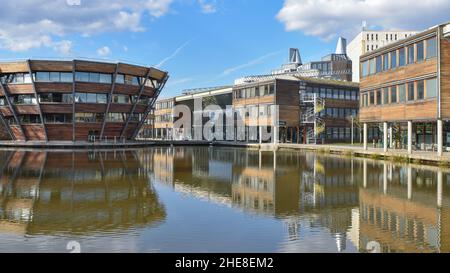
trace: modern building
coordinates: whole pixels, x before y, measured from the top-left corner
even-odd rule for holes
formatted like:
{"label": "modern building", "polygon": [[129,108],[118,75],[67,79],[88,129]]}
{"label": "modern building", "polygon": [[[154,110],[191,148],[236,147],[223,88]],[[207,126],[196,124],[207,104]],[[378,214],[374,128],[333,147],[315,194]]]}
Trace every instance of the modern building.
{"label": "modern building", "polygon": [[[277,69],[272,71],[271,75],[286,75],[304,77],[309,77],[329,79],[348,81],[352,81],[352,62],[346,53],[346,39],[340,37],[337,43],[337,47],[335,53],[326,55],[318,61],[314,61],[303,64],[301,58],[299,49],[293,48],[289,49],[289,63],[282,65],[281,69]],[[269,75],[262,75],[260,76],[248,76],[236,80],[234,84],[241,84],[256,81],[261,77],[266,77]]]}
{"label": "modern building", "polygon": [[359,82],[360,78],[359,67],[359,62],[360,56],[401,40],[409,37],[419,32],[417,31],[390,31],[368,30],[364,25],[362,30],[348,45],[346,53],[352,62],[352,73],[353,71],[352,81]]}
{"label": "modern building", "polygon": [[[360,86],[361,94],[360,122],[364,123],[364,146],[367,150],[368,141],[383,143],[385,151],[389,148],[407,148],[409,153],[414,149],[437,151],[438,155],[442,155],[443,147],[450,145],[450,95],[450,24],[446,23],[435,27],[361,56],[361,82]],[[382,136],[378,132],[382,131]]]}
{"label": "modern building", "polygon": [[168,78],[168,73],[151,67],[145,67],[122,63],[97,62],[84,60],[62,61],[34,60],[21,61],[0,63],[0,117],[3,123],[7,125],[7,132],[14,141],[63,141],[126,140],[135,139],[166,82]]}
{"label": "modern building", "polygon": [[173,127],[173,108],[175,104],[175,98],[167,98],[165,99],[157,100],[154,112],[154,121],[152,122],[154,126],[154,138],[159,139],[171,139],[172,135]]}

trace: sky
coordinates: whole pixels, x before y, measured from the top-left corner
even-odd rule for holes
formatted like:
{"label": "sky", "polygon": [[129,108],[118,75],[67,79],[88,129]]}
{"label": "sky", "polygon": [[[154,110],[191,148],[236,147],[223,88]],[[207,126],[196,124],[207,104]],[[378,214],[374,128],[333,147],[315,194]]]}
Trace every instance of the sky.
{"label": "sky", "polygon": [[0,60],[43,58],[54,59],[86,58],[100,60],[120,61],[156,67],[169,72],[170,78],[160,97],[169,97],[181,94],[184,89],[228,85],[233,84],[235,79],[243,76],[268,73],[287,61],[289,47],[299,48],[303,62],[319,59],[335,50],[337,38],[341,35],[350,41],[360,30],[362,21],[367,21],[370,28],[392,30],[422,30],[440,23],[450,21],[448,0],[424,0],[411,2],[407,0],[196,0],[3,0],[0,12]]}

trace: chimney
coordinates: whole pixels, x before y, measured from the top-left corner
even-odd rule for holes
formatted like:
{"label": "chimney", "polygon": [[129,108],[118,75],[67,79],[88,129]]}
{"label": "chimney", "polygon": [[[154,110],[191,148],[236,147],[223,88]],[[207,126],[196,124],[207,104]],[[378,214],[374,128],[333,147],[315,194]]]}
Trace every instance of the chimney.
{"label": "chimney", "polygon": [[302,63],[299,51],[299,49],[295,48],[290,48],[289,55],[289,62],[295,64],[297,64],[301,65]]}
{"label": "chimney", "polygon": [[346,54],[347,44],[347,42],[345,38],[341,37],[339,37],[337,44],[337,45],[336,49],[335,54]]}

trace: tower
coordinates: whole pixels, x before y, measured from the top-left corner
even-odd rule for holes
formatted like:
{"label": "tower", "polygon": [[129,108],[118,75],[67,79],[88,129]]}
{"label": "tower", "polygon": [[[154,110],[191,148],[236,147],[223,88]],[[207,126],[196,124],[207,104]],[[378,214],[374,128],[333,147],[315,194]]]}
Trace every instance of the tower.
{"label": "tower", "polygon": [[300,55],[299,50],[298,48],[290,48],[289,55],[289,62],[295,64],[301,65],[302,63]]}
{"label": "tower", "polygon": [[337,44],[337,45],[336,49],[335,54],[346,54],[347,48],[347,40],[345,38],[341,37],[339,37]]}

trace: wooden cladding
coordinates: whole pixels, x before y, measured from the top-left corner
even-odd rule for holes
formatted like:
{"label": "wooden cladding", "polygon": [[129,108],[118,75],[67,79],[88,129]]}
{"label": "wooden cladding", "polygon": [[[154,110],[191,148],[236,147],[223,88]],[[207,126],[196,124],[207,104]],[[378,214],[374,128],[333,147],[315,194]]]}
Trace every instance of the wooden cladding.
{"label": "wooden cladding", "polygon": [[111,84],[94,83],[90,83],[78,82],[77,81],[75,90],[76,92],[93,93],[100,93],[109,94],[111,89]]}
{"label": "wooden cladding", "polygon": [[35,61],[30,61],[30,66],[32,71],[61,72],[72,72],[73,66],[73,62],[71,61],[42,61],[39,60]]}
{"label": "wooden cladding", "polygon": [[125,74],[135,76],[144,77],[147,73],[147,68],[133,65],[120,63],[118,73],[121,74]]}
{"label": "wooden cladding", "polygon": [[38,140],[42,140],[46,138],[46,135],[44,125],[38,124],[34,124],[30,125],[24,124],[22,127],[27,140],[33,140],[37,141]]}
{"label": "wooden cladding", "polygon": [[431,100],[423,101],[411,103],[395,104],[379,106],[369,107],[365,107],[361,108],[360,113],[360,122],[369,122],[392,121],[392,122],[399,121],[419,120],[430,119],[437,119],[437,103],[435,98]]}
{"label": "wooden cladding", "polygon": [[36,82],[35,84],[35,88],[37,93],[72,93],[72,83],[40,83]]}
{"label": "wooden cladding", "polygon": [[35,115],[39,115],[39,109],[37,105],[15,105],[16,113],[20,115],[30,114]]}
{"label": "wooden cladding", "polygon": [[9,63],[0,63],[0,73],[26,73],[30,70],[28,70],[28,66],[26,62],[13,62]]}
{"label": "wooden cladding", "polygon": [[105,104],[84,103],[76,103],[75,106],[75,112],[94,113],[105,113],[107,105]]}
{"label": "wooden cladding", "polygon": [[402,67],[397,68],[393,70],[383,72],[363,78],[361,80],[360,86],[362,90],[366,90],[372,88],[377,88],[382,85],[390,83],[406,81],[409,79],[417,78],[426,75],[431,75],[437,73],[437,58],[427,60],[417,63],[412,64]]}
{"label": "wooden cladding", "polygon": [[66,114],[71,114],[73,110],[73,105],[71,104],[51,103],[43,103],[40,105],[43,113],[50,113],[63,114],[68,113]]}
{"label": "wooden cladding", "polygon": [[50,141],[61,140],[68,141],[72,141],[73,133],[73,128],[72,124],[46,124],[48,140]]}
{"label": "wooden cladding", "polygon": [[446,119],[450,118],[450,41],[445,39],[441,39],[440,44],[441,48],[441,52],[440,54],[441,58],[440,62],[441,76],[440,82],[441,86],[441,112],[442,118]]}
{"label": "wooden cladding", "polygon": [[122,84],[116,84],[114,92],[114,94],[118,94],[133,95],[137,95],[139,92],[139,86],[128,85]]}
{"label": "wooden cladding", "polygon": [[78,71],[94,72],[103,73],[114,73],[116,65],[114,64],[85,61],[76,60],[75,63],[75,70]]}
{"label": "wooden cladding", "polygon": [[8,85],[7,87],[10,95],[18,94],[34,94],[33,88],[32,84],[18,84],[14,85]]}

